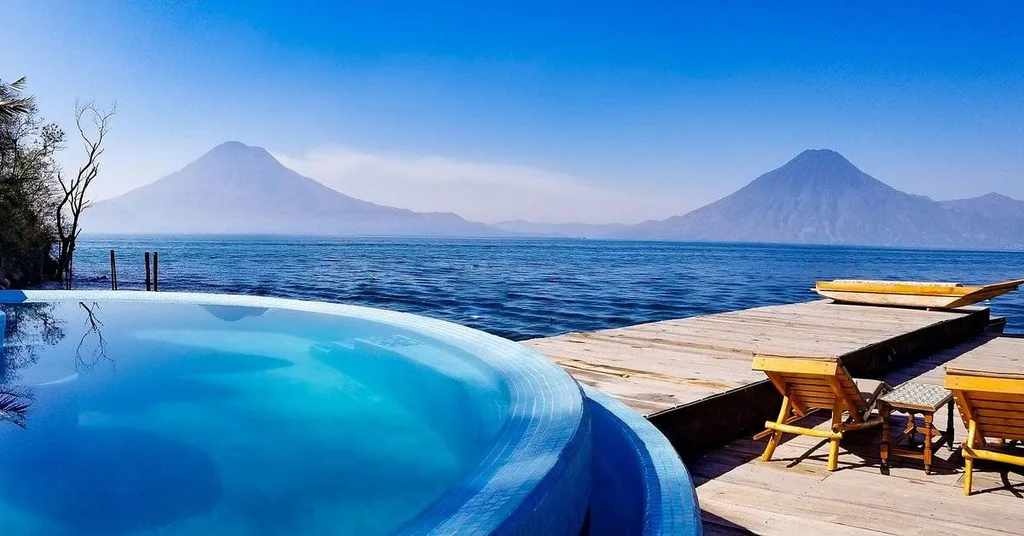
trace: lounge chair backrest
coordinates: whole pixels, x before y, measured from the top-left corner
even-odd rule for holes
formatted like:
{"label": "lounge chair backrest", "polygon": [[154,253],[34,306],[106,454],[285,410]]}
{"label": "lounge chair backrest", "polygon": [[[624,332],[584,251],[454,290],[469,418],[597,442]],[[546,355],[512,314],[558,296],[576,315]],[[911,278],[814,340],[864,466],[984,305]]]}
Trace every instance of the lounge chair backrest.
{"label": "lounge chair backrest", "polygon": [[752,368],[763,371],[780,392],[789,398],[798,411],[803,414],[812,409],[832,409],[838,399],[855,420],[863,420],[871,410],[869,403],[865,400],[856,384],[838,358],[796,357],[755,356]]}
{"label": "lounge chair backrest", "polygon": [[1024,440],[1024,377],[1013,377],[1004,373],[995,373],[987,374],[974,370],[959,370],[947,366],[945,386],[953,392],[962,417],[966,426],[973,419],[981,436],[992,439]]}

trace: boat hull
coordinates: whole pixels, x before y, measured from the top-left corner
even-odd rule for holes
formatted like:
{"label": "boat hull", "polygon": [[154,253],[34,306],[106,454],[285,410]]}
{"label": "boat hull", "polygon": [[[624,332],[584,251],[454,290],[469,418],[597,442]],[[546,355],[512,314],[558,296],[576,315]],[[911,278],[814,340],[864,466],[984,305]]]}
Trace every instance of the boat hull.
{"label": "boat hull", "polygon": [[1011,291],[1017,290],[1024,280],[1015,280],[984,286],[962,286],[957,284],[847,281],[818,282],[813,290],[822,296],[841,303],[938,309],[949,309],[967,306],[990,299]]}

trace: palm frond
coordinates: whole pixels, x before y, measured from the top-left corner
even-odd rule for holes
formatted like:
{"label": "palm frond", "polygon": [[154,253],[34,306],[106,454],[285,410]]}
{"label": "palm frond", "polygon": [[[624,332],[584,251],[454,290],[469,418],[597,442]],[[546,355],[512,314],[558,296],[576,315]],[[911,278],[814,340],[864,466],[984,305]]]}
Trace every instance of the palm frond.
{"label": "palm frond", "polygon": [[26,115],[31,112],[33,105],[33,99],[29,97],[27,98],[5,99],[0,99],[0,120],[9,120],[14,118],[19,115]]}
{"label": "palm frond", "polygon": [[23,428],[26,428],[26,419],[29,406],[28,402],[22,400],[22,398],[12,393],[0,393],[0,420],[7,420]]}
{"label": "palm frond", "polygon": [[0,120],[9,120],[19,115],[25,115],[30,114],[34,105],[34,101],[33,97],[17,97],[18,94],[25,89],[27,80],[26,77],[22,77],[12,83],[7,84],[0,82]]}

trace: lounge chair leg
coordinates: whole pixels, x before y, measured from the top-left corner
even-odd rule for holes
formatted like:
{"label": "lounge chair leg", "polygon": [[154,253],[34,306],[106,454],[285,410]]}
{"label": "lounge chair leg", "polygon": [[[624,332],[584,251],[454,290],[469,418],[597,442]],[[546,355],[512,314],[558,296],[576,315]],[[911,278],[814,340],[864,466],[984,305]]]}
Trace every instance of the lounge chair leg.
{"label": "lounge chair leg", "polygon": [[839,439],[831,439],[830,442],[829,452],[828,469],[830,471],[834,471],[837,469],[838,461],[838,457],[840,441]]}
{"label": "lounge chair leg", "polygon": [[977,431],[976,421],[972,417],[968,424],[968,436],[965,443],[961,446],[965,460],[964,492],[968,497],[971,493],[974,461],[972,449],[976,446],[979,441],[984,441],[983,437],[979,439]]}
{"label": "lounge chair leg", "polygon": [[762,456],[762,460],[766,462],[770,460],[776,448],[781,440],[782,433],[777,431],[772,433],[765,450]]}
{"label": "lounge chair leg", "polygon": [[973,466],[974,462],[973,458],[967,457],[965,460],[964,492],[965,495],[969,496],[972,490],[972,486]]}
{"label": "lounge chair leg", "polygon": [[[837,469],[840,440],[839,438],[830,439],[828,466],[828,471],[833,471]],[[838,428],[842,421],[843,406],[841,401],[837,399],[832,408],[832,432],[838,432]]]}
{"label": "lounge chair leg", "polygon": [[[762,457],[762,461],[766,462],[770,460],[776,448],[781,441],[782,432],[776,431],[772,433]],[[776,422],[779,424],[785,424],[791,411],[791,403],[788,396],[784,396],[782,405]]]}

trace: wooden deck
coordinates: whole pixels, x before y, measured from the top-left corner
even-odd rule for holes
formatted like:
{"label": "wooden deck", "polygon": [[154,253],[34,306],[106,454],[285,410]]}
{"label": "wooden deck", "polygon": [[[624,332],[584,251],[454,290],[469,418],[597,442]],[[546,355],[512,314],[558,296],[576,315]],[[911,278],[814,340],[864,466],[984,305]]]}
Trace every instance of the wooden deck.
{"label": "wooden deck", "polygon": [[[944,447],[937,452],[932,475],[924,475],[920,462],[892,460],[890,476],[880,475],[878,454],[879,430],[850,433],[844,438],[837,472],[826,471],[827,445],[817,438],[788,436],[769,463],[758,459],[766,443],[740,438],[690,464],[704,516],[705,534],[969,534],[1021,534],[1024,530],[1024,468],[978,462],[974,478],[975,494],[966,498],[962,493],[963,464],[958,452]],[[979,337],[947,351],[943,351],[887,375],[886,380],[893,385],[910,380],[942,385],[944,376],[943,366],[969,351],[975,359],[980,353],[995,361],[1024,355],[1024,338],[1004,337],[985,347],[990,337]],[[956,447],[966,435],[961,418],[955,417]],[[945,428],[945,408],[936,414],[936,424]]]}
{"label": "wooden deck", "polygon": [[765,380],[761,372],[750,370],[754,354],[793,356],[840,356],[848,363],[852,356],[874,348],[895,352],[894,341],[917,336],[924,338],[928,329],[961,322],[982,310],[973,309],[968,312],[946,312],[833,304],[822,300],[672,320],[593,332],[575,333],[524,342],[566,368],[577,380],[613,396],[643,415],[651,415]]}
{"label": "wooden deck", "polygon": [[[978,462],[975,474],[975,495],[962,496],[962,462],[958,451],[944,447],[935,456],[932,475],[925,475],[919,461],[893,459],[889,476],[879,473],[879,428],[846,434],[836,472],[827,471],[827,442],[806,436],[787,436],[769,463],[759,461],[766,443],[750,439],[767,418],[775,418],[781,398],[762,373],[750,369],[753,356],[840,356],[849,371],[859,377],[883,377],[893,385],[910,380],[942,384],[945,364],[970,350],[972,356],[988,351],[992,360],[1006,360],[1019,344],[1024,356],[1024,339],[981,347],[991,336],[984,332],[994,323],[984,307],[945,312],[835,304],[819,301],[666,321],[589,333],[573,333],[525,342],[565,367],[578,380],[614,396],[648,418],[671,440],[692,470],[708,534],[1024,534],[1024,469]],[[962,421],[956,417],[956,448],[966,435]],[[945,408],[936,415],[935,423],[945,428]],[[895,434],[902,428],[897,421],[891,429]],[[828,427],[823,416],[819,426]]]}
{"label": "wooden deck", "polygon": [[685,459],[690,460],[701,453],[720,446],[777,414],[780,396],[762,373],[750,369],[753,355],[812,356],[840,356],[850,372],[861,377],[875,377],[898,364],[912,361],[952,346],[984,332],[990,321],[988,309],[976,308],[945,312],[835,304],[823,300],[687,318],[587,333],[573,333],[525,342],[565,367],[579,381],[615,397],[646,417],[665,434]]}

